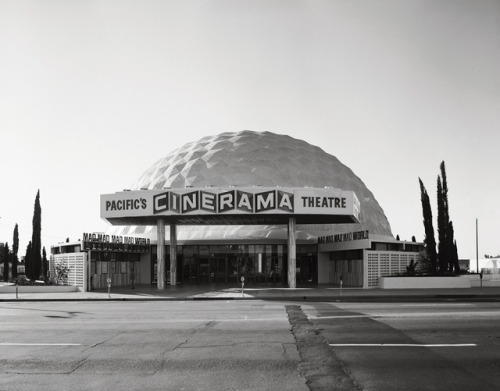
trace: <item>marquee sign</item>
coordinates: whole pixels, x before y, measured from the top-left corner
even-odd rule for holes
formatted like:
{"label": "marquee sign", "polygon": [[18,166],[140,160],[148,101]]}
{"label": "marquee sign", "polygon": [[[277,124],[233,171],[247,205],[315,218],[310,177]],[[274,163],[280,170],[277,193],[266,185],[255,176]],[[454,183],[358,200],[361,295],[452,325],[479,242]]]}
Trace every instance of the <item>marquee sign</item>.
{"label": "marquee sign", "polygon": [[335,189],[305,188],[289,188],[240,187],[236,188],[195,188],[155,190],[125,191],[112,194],[101,195],[101,217],[105,219],[113,219],[141,217],[181,216],[234,215],[348,215],[358,219],[360,210],[360,204],[354,192]]}
{"label": "marquee sign", "polygon": [[150,238],[144,238],[114,235],[110,235],[101,233],[83,233],[83,237],[81,243],[81,247],[83,251],[87,250],[98,251],[116,252],[120,251],[129,252],[149,252],[150,246]]}
{"label": "marquee sign", "polygon": [[369,239],[369,233],[368,229],[363,231],[351,232],[346,233],[342,233],[331,235],[326,236],[318,237],[318,244],[340,243],[341,242],[361,240],[365,239]]}

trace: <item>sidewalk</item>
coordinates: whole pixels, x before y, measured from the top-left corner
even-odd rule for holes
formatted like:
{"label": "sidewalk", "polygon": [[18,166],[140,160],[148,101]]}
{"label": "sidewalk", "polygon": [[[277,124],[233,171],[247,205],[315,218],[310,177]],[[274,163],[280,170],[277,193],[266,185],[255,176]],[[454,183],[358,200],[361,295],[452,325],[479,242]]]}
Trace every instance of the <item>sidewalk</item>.
{"label": "sidewalk", "polygon": [[17,298],[15,293],[0,293],[0,302],[13,301],[76,301],[83,300],[87,301],[164,300],[300,300],[323,301],[388,301],[424,299],[455,299],[500,300],[500,287],[485,287],[453,289],[375,289],[345,288],[341,289],[337,286],[322,285],[314,288],[300,288],[292,289],[281,287],[248,287],[242,292],[241,288],[230,288],[222,286],[166,286],[164,291],[159,291],[154,285],[138,285],[133,290],[131,286],[121,287],[111,287],[110,293],[106,290],[100,290],[88,292],[38,293],[24,293],[22,285],[18,289]]}

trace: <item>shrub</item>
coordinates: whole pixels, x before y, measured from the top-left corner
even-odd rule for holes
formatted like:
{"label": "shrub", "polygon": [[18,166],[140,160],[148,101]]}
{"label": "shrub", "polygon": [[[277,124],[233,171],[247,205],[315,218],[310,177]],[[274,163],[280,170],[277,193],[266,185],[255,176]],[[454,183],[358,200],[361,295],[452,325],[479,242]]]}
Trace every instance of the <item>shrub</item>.
{"label": "shrub", "polygon": [[406,267],[406,275],[409,276],[415,276],[416,274],[416,268],[418,264],[418,260],[416,263],[413,259],[409,262],[411,263],[407,266]]}
{"label": "shrub", "polygon": [[18,275],[17,280],[17,285],[32,285],[33,283],[24,275]]}
{"label": "shrub", "polygon": [[55,265],[55,273],[56,285],[59,285],[60,283],[64,284],[67,280],[70,269],[68,266],[64,265],[61,263]]}

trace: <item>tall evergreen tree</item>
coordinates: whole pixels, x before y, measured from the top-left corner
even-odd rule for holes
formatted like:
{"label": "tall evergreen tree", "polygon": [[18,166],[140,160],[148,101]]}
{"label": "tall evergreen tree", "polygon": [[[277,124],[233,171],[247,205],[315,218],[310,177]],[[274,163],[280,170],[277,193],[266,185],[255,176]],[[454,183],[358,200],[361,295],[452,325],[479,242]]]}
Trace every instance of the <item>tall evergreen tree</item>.
{"label": "tall evergreen tree", "polygon": [[448,226],[448,222],[446,221],[445,204],[443,193],[443,187],[441,182],[441,178],[442,177],[438,176],[437,181],[437,203],[438,215],[437,219],[438,231],[438,253],[439,269],[441,273],[445,273],[448,269],[448,261],[446,241]]}
{"label": "tall evergreen tree", "polygon": [[439,250],[439,260],[440,270],[443,272],[448,271],[458,273],[460,270],[458,260],[458,254],[454,236],[454,232],[452,223],[450,220],[449,210],[448,191],[446,171],[445,166],[445,162],[443,161],[440,166],[441,176],[438,176],[438,186],[437,190],[438,194],[438,214]]}
{"label": "tall evergreen tree", "polygon": [[41,274],[44,278],[44,280],[47,276],[48,267],[48,263],[46,251],[45,247],[44,245],[42,252],[42,272]]}
{"label": "tall evergreen tree", "polygon": [[430,273],[435,274],[437,271],[437,261],[436,244],[433,225],[432,218],[432,213],[429,196],[421,179],[419,178],[420,187],[421,191],[421,199],[423,215],[423,221],[424,225],[425,233],[424,245],[427,257],[427,265]]}
{"label": "tall evergreen tree", "polygon": [[453,272],[455,268],[454,259],[454,234],[453,227],[451,224],[449,213],[449,206],[448,193],[447,178],[445,166],[445,162],[443,160],[440,165],[441,176],[442,180],[442,194],[444,210],[444,217],[446,225],[446,236],[445,249],[446,259],[449,271]]}
{"label": "tall evergreen tree", "polygon": [[460,269],[458,256],[458,252],[456,242],[454,238],[454,230],[452,221],[450,221],[448,226],[447,239],[447,252],[449,255],[449,271],[456,273],[460,273]]}
{"label": "tall evergreen tree", "polygon": [[32,261],[32,245],[31,241],[30,241],[27,246],[26,250],[25,259],[25,274],[27,278],[32,279],[32,273],[33,268]]}
{"label": "tall evergreen tree", "polygon": [[8,280],[9,282],[9,264],[10,258],[9,247],[8,243],[6,243],[3,249],[4,250],[3,261],[4,265],[3,274],[3,280],[7,282]]}
{"label": "tall evergreen tree", "polygon": [[448,191],[447,181],[447,177],[445,167],[445,163],[443,160],[440,165],[441,176],[442,182],[442,192],[443,198],[444,212],[443,210],[445,220],[448,224],[449,220]]}
{"label": "tall evergreen tree", "polygon": [[18,272],[17,274],[18,262],[19,238],[18,229],[18,224],[16,224],[14,230],[13,236],[12,257],[12,279],[17,278]]}
{"label": "tall evergreen tree", "polygon": [[453,246],[454,250],[453,251],[453,260],[455,267],[455,271],[456,273],[460,273],[461,270],[460,269],[458,253],[458,249],[457,244],[455,239]]}
{"label": "tall evergreen tree", "polygon": [[40,277],[42,260],[41,255],[41,216],[40,195],[40,191],[38,190],[35,201],[34,210],[33,221],[32,244],[32,267],[30,279],[36,280]]}

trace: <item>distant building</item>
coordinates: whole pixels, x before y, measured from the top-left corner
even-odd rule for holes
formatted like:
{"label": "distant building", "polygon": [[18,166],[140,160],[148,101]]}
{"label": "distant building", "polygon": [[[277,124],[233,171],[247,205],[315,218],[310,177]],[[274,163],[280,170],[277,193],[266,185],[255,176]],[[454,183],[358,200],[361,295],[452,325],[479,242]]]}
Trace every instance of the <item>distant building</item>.
{"label": "distant building", "polygon": [[21,256],[19,260],[18,261],[17,272],[18,270],[18,276],[21,275],[25,275],[25,256]]}
{"label": "distant building", "polygon": [[460,270],[466,271],[470,271],[470,260],[468,259],[459,259],[459,264]]}
{"label": "distant building", "polygon": [[474,259],[469,259],[470,269],[472,273],[478,271],[484,274],[498,274],[498,270],[500,267],[500,257],[493,257]]}

